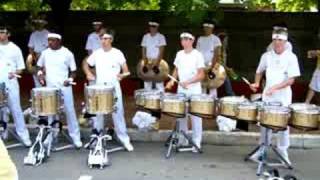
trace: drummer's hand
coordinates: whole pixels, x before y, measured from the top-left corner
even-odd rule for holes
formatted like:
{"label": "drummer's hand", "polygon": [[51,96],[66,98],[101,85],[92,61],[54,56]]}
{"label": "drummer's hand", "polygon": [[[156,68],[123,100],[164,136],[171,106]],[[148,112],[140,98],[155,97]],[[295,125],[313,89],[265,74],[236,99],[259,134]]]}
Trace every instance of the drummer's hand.
{"label": "drummer's hand", "polygon": [[250,83],[250,88],[253,92],[257,92],[257,91],[259,87],[259,83],[252,83],[251,85]]}
{"label": "drummer's hand", "polygon": [[65,86],[70,86],[70,81],[69,80],[65,80],[63,84]]}
{"label": "drummer's hand", "polygon": [[121,81],[124,77],[123,78],[122,74],[118,74],[117,77],[118,81]]}
{"label": "drummer's hand", "polygon": [[11,72],[8,73],[8,78],[11,79],[15,78],[15,76],[16,78],[15,73]]}
{"label": "drummer's hand", "polygon": [[276,88],[275,90],[272,86],[271,88],[267,89],[266,93],[265,91],[266,96],[270,96],[276,92]]}
{"label": "drummer's hand", "polygon": [[92,73],[88,73],[86,76],[87,80],[90,81],[94,81],[95,79],[95,77]]}
{"label": "drummer's hand", "polygon": [[169,90],[173,88],[171,87],[173,87],[175,82],[172,80],[171,80],[166,84],[165,89]]}
{"label": "drummer's hand", "polygon": [[188,89],[189,82],[185,81],[186,82],[181,82],[180,85],[182,88],[187,89]]}

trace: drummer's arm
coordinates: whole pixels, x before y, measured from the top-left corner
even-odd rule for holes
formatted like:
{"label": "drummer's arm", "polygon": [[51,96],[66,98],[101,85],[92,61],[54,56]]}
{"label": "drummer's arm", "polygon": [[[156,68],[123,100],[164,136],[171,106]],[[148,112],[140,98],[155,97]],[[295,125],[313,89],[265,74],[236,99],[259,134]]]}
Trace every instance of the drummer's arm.
{"label": "drummer's arm", "polygon": [[275,91],[280,90],[289,86],[293,85],[295,81],[295,79],[296,78],[292,77],[284,81],[271,87],[270,86],[270,90],[271,90]]}
{"label": "drummer's arm", "polygon": [[128,67],[126,63],[125,63],[121,66],[122,72],[122,73],[118,75],[118,80],[120,81],[124,78],[128,77],[130,74],[129,68]]}
{"label": "drummer's arm", "polygon": [[181,82],[184,83],[191,84],[195,83],[200,82],[205,78],[204,68],[200,68],[197,70],[197,74],[192,78],[186,81],[187,82]]}
{"label": "drummer's arm", "polygon": [[[166,89],[171,89],[174,85],[175,82],[172,78],[166,85]],[[175,77],[173,78],[178,79],[178,71],[176,67],[175,67],[172,73],[172,77]]]}
{"label": "drummer's arm", "polygon": [[215,54],[214,52],[214,57],[212,59],[212,63],[211,61],[212,67],[214,67],[216,63],[222,63],[220,62],[221,60],[220,58],[221,56],[222,51],[221,53],[222,47],[221,46],[217,46],[214,50]]}
{"label": "drummer's arm", "polygon": [[146,47],[144,46],[142,46],[142,61],[143,59],[145,66],[147,63],[146,51]]}

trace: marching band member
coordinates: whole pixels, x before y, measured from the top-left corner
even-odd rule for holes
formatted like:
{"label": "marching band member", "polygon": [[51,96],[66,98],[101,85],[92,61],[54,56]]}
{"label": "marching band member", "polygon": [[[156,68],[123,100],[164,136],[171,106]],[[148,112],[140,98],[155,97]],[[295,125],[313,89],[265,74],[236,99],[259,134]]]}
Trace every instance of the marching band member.
{"label": "marching band member", "polygon": [[36,19],[32,21],[34,24],[35,32],[34,30],[30,36],[28,44],[29,50],[29,54],[26,61],[27,69],[33,76],[34,83],[35,87],[39,87],[41,86],[36,75],[36,67],[37,60],[39,57],[42,51],[46,49],[48,46],[48,42],[47,37],[49,32],[45,27],[46,23],[48,22],[42,19]]}
{"label": "marching band member", "polygon": [[[26,146],[30,146],[31,142],[29,137],[29,133],[25,125],[25,122],[20,102],[19,85],[17,78],[18,75],[22,73],[23,69],[25,69],[25,66],[23,58],[22,53],[19,47],[9,40],[10,33],[6,27],[0,27],[0,70],[1,68],[0,75],[0,82],[5,83],[5,85],[8,90],[8,105],[9,109],[12,114],[15,124],[16,132]],[[7,122],[9,120],[6,112],[4,112],[3,120]],[[7,135],[7,132],[2,133],[5,139]],[[7,111],[6,107],[1,110]]]}
{"label": "marching band member", "polygon": [[[193,48],[193,44],[196,38],[189,32],[184,32],[180,35],[182,48],[184,49],[179,51],[176,55],[174,62],[175,70],[174,68],[172,76],[180,81],[178,88],[178,93],[183,93],[189,96],[196,94],[201,94],[202,92],[201,82],[205,76],[204,69],[205,65],[204,63],[204,59],[201,53],[197,50]],[[192,129],[193,133],[192,135],[192,139],[197,146],[201,149],[202,133],[202,118],[189,114],[184,118],[179,118],[176,120],[180,121],[180,127],[179,125],[180,130],[187,132],[188,128],[187,120],[189,115],[192,121]],[[175,83],[172,79],[166,84],[166,89],[171,89]],[[197,152],[195,148],[193,148],[193,152]]]}
{"label": "marching band member", "polygon": [[89,56],[94,50],[101,48],[100,35],[101,35],[100,32],[102,28],[103,30],[103,23],[100,21],[95,21],[92,23],[94,30],[94,32],[93,32],[88,35],[85,47],[86,51],[87,50]]}
{"label": "marching band member", "polygon": [[307,94],[305,102],[308,103],[310,103],[315,94],[320,92],[320,51],[318,50],[311,50],[309,51],[308,52],[308,58],[315,58],[317,59],[317,63],[316,68],[314,71],[311,81],[309,85],[309,89]]}
{"label": "marching band member", "polygon": [[[149,23],[148,21],[149,28],[149,32],[143,36],[143,38],[141,43],[142,51],[142,59],[146,65],[148,61],[153,61],[154,65],[152,69],[156,74],[159,73],[159,66],[160,62],[163,58],[166,42],[165,36],[158,31],[159,26],[160,26],[159,22],[155,21],[150,21]],[[147,90],[151,90],[153,85],[153,81],[145,81],[144,84],[144,88]],[[155,85],[157,90],[164,91],[164,87],[163,82],[156,82]],[[145,67],[144,66],[143,71],[145,73],[149,70]]]}
{"label": "marching band member", "polygon": [[[286,29],[288,32],[288,28],[286,24],[287,23],[282,22],[284,23],[280,23],[274,24],[273,29],[274,30],[282,29]],[[288,39],[285,44],[285,48],[290,51],[294,50],[293,49],[293,48],[291,43]],[[268,45],[267,50],[268,51],[272,51],[273,49],[273,44],[272,42]]]}
{"label": "marching band member", "polygon": [[[102,48],[95,51],[88,57],[87,62],[84,67],[85,73],[88,80],[91,81],[95,80],[97,85],[102,85],[109,84],[115,87],[115,94],[117,98],[116,105],[116,111],[112,113],[113,123],[114,123],[115,131],[119,139],[123,144],[125,148],[129,151],[135,150],[130,142],[130,139],[127,133],[126,122],[125,123],[124,112],[122,94],[120,85],[120,81],[124,78],[130,74],[125,58],[122,52],[118,49],[112,46],[113,39],[113,35],[110,33],[106,33],[101,37]],[[98,132],[104,129],[104,115],[97,115],[97,118],[94,119],[94,127]],[[90,66],[95,67],[96,73],[96,77],[90,70]]]}
{"label": "marching band member", "polygon": [[[78,148],[82,147],[82,143],[80,139],[80,131],[79,126],[74,107],[72,87],[70,83],[74,80],[76,73],[76,65],[73,53],[61,44],[62,39],[61,35],[54,33],[48,33],[48,46],[50,47],[42,52],[37,63],[38,69],[37,75],[39,76],[40,82],[43,86],[45,83],[47,87],[51,87],[58,88],[61,90],[63,96],[64,110],[67,121],[68,128],[69,134],[73,141],[74,145]],[[53,117],[50,117],[49,122],[51,124]]]}
{"label": "marching band member", "polygon": [[[215,23],[210,21],[205,21],[202,26],[203,26],[203,30],[204,34],[198,38],[196,48],[198,50],[201,52],[204,58],[206,68],[207,67],[211,67],[211,70],[219,60],[220,53],[222,44],[219,38],[215,35],[213,33],[215,27]],[[213,96],[213,97],[217,97],[217,89],[209,89],[209,94]],[[204,93],[206,93],[207,89],[203,89]]]}
{"label": "marching band member", "polygon": [[[300,72],[297,58],[295,54],[290,50],[286,49],[286,45],[288,38],[288,34],[287,29],[281,28],[273,31],[272,38],[272,46],[273,50],[265,52],[262,56],[258,67],[256,71],[255,83],[251,84],[251,90],[256,91],[259,86],[264,71],[266,75],[266,83],[265,87],[263,91],[263,101],[268,102],[281,102],[283,106],[287,106],[291,104],[292,100],[292,95],[291,86],[294,82],[296,77],[300,76]],[[280,154],[284,157],[287,162],[291,163],[289,159],[288,153],[288,149],[290,145],[289,138],[289,127],[284,131],[278,132],[277,147]],[[269,144],[271,143],[271,133],[270,130],[268,136],[269,142],[264,142],[265,133],[267,132],[266,128],[261,127],[260,143]],[[250,157],[256,160],[262,152],[258,151]]]}

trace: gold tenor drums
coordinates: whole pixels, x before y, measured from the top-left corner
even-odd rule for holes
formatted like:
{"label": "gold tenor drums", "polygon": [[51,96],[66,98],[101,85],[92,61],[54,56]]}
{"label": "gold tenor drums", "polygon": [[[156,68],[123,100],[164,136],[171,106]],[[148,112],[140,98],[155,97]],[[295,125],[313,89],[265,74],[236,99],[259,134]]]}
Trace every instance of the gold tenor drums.
{"label": "gold tenor drums", "polygon": [[59,90],[56,88],[41,87],[37,88],[33,88],[31,92],[32,100],[32,113],[39,116],[47,116],[54,115],[58,114],[59,111],[61,106],[60,104],[61,102],[59,94]]}
{"label": "gold tenor drums", "polygon": [[314,105],[307,104],[303,103],[294,103],[289,106],[292,110],[293,111],[291,119],[289,124],[293,127],[304,130],[317,130],[319,127],[319,109]]}
{"label": "gold tenor drums", "polygon": [[250,102],[243,102],[238,105],[236,118],[240,120],[246,121],[254,123],[257,121],[258,111],[258,105],[254,103]]}
{"label": "gold tenor drums", "polygon": [[263,107],[267,104],[265,102],[261,101],[256,101],[252,102],[257,106],[257,119],[256,117],[257,121],[260,121],[261,117],[261,113],[263,109]]}
{"label": "gold tenor drums", "polygon": [[167,93],[165,94],[164,94],[161,100],[162,110],[163,113],[175,117],[185,117],[186,109],[186,101],[187,99],[185,95],[183,94],[175,94]]}
{"label": "gold tenor drums", "polygon": [[203,118],[213,118],[216,112],[215,100],[212,96],[205,94],[200,94],[198,95],[192,95],[190,98],[190,102],[189,113]]}
{"label": "gold tenor drums", "polygon": [[112,86],[98,85],[94,85],[90,86],[86,86],[85,89],[85,93],[86,109],[88,113],[93,114],[108,114],[114,111],[115,98],[114,95],[114,87]]}
{"label": "gold tenor drums", "polygon": [[[148,81],[161,82],[167,79],[167,76],[170,70],[168,65],[166,61],[165,60],[161,60],[159,66],[159,72],[157,75],[152,69],[156,61],[154,60],[149,60],[151,59],[147,60],[147,64],[146,65],[144,64],[144,60],[142,60],[138,63],[137,68],[137,73],[138,77],[145,81]],[[145,74],[142,69],[145,66],[149,69],[148,70]]]}
{"label": "gold tenor drums", "polygon": [[290,118],[290,112],[291,114],[290,108],[282,106],[268,106],[270,105],[263,107],[263,109],[261,115],[261,119],[260,121],[261,125],[277,131],[284,130],[286,129]]}
{"label": "gold tenor drums", "polygon": [[155,90],[151,90],[153,91],[149,91],[142,94],[144,94],[143,100],[144,98],[144,108],[152,111],[160,111],[161,109],[160,103],[161,95],[160,91]]}
{"label": "gold tenor drums", "polygon": [[0,107],[2,107],[6,105],[7,101],[7,91],[5,85],[5,83],[1,83],[0,86]]}
{"label": "gold tenor drums", "polygon": [[219,100],[219,108],[220,114],[225,116],[234,117],[237,115],[237,108],[239,104],[244,102],[248,100],[247,99],[241,96],[226,96],[228,97],[224,97]]}
{"label": "gold tenor drums", "polygon": [[144,93],[148,91],[144,89],[139,89],[134,91],[135,105],[138,107],[144,107],[145,104]]}

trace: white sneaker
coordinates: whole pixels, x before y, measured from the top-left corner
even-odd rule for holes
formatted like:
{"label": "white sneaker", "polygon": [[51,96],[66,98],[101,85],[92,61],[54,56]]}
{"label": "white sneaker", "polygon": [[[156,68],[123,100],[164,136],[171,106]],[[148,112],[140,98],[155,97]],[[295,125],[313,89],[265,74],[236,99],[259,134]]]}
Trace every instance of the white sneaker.
{"label": "white sneaker", "polygon": [[81,140],[74,140],[73,143],[75,146],[75,147],[79,149],[80,148],[83,146],[83,142],[82,144]]}
{"label": "white sneaker", "polygon": [[21,138],[21,139],[23,143],[26,147],[30,147],[32,144],[31,140],[28,138]]}
{"label": "white sneaker", "polygon": [[[195,153],[201,153],[194,147],[192,147],[192,152]],[[201,149],[200,145],[199,147],[198,145],[199,149]]]}
{"label": "white sneaker", "polygon": [[30,107],[28,108],[23,111],[23,115],[26,116],[31,114],[32,112],[31,108]]}
{"label": "white sneaker", "polygon": [[[288,155],[288,151],[287,150],[283,150],[277,149],[280,154],[289,164],[290,166],[291,164],[291,162]],[[286,164],[284,163],[286,162],[282,161],[283,164]]]}
{"label": "white sneaker", "polygon": [[126,142],[128,143],[123,143],[123,144],[127,151],[131,152],[135,149],[134,148],[130,142]]}

